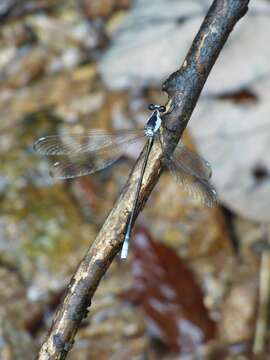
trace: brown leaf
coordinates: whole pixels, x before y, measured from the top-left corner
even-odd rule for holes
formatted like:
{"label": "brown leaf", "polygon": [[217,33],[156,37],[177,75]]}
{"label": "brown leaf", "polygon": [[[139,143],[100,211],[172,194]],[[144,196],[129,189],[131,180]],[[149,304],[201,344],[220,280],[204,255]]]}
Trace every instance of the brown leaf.
{"label": "brown leaf", "polygon": [[134,259],[132,263],[132,270],[135,278],[134,287],[135,293],[138,294],[137,298],[143,307],[146,314],[146,319],[149,330],[152,336],[159,339],[172,351],[180,353],[190,353],[194,351],[202,344],[206,341],[214,337],[215,331],[215,325],[209,317],[206,309],[203,303],[203,293],[197,284],[191,271],[171,249],[161,243],[153,242],[146,230],[141,228],[134,238],[133,243]]}

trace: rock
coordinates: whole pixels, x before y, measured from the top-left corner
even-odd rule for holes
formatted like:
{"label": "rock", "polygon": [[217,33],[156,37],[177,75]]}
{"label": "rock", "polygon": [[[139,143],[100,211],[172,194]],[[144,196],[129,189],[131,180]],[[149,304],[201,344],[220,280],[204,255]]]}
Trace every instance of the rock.
{"label": "rock", "polygon": [[0,74],[0,83],[5,83],[12,88],[23,87],[27,85],[33,81],[38,79],[44,74],[46,63],[47,58],[47,54],[46,50],[41,47],[30,48],[28,47],[24,47],[17,51],[14,56],[10,61],[3,69]]}
{"label": "rock", "polygon": [[250,340],[252,337],[254,329],[255,310],[256,298],[256,293],[257,289],[254,281],[252,283],[249,278],[248,282],[241,284],[234,285],[230,291],[224,305],[223,309],[221,325],[221,335],[227,343],[234,343],[246,341]]}
{"label": "rock", "polygon": [[[170,1],[170,5],[164,0],[154,1],[137,0],[123,22],[122,27],[116,34],[112,45],[103,57],[99,69],[106,86],[111,89],[119,89],[149,85],[160,85],[170,73],[178,69],[188,50],[208,8],[199,2],[181,1]],[[270,6],[266,1],[256,0],[250,4],[250,10],[247,16],[240,21],[231,35],[222,52],[207,82],[205,92],[211,93],[232,91],[268,73],[270,69],[269,57],[270,53],[269,47],[265,46],[267,40]]]}
{"label": "rock", "polygon": [[211,163],[213,171],[213,181],[218,191],[219,199],[228,207],[242,216],[257,221],[270,221],[270,184],[269,180],[270,168],[269,149],[270,135],[268,130],[270,126],[269,115],[270,108],[269,101],[270,77],[263,81],[259,81],[250,89],[260,101],[249,103],[234,103],[228,99],[223,101],[211,100],[200,101],[189,124],[194,139],[198,147],[199,153]]}
{"label": "rock", "polygon": [[[199,27],[201,20],[197,18],[178,24],[178,20],[188,17],[192,14],[198,14],[201,8],[200,4],[187,1],[182,1],[182,6],[179,6],[179,1],[171,1],[169,8],[166,1],[161,0],[154,3],[150,1],[137,1],[126,17],[122,27],[115,37],[113,45],[106,53],[100,63],[100,72],[107,87],[114,89],[120,89],[127,88],[131,86],[142,86],[150,83],[155,84],[159,83],[166,78],[167,75],[178,67],[180,59],[184,57],[191,43],[192,39],[195,34],[194,29]],[[173,44],[181,42],[181,47],[177,46],[176,51]],[[158,61],[158,67],[152,65]]]}
{"label": "rock", "polygon": [[4,360],[13,359],[23,359],[34,360],[35,356],[37,352],[37,347],[32,337],[22,328],[18,328],[11,320],[4,316],[0,315],[0,339],[1,343],[0,352],[0,358]]}
{"label": "rock", "polygon": [[127,301],[124,301],[132,291],[132,277],[129,264],[120,263],[114,262],[97,290],[91,306],[89,317],[86,321],[88,326],[83,326],[79,329],[76,342],[74,348],[70,354],[70,359],[118,359],[142,359],[149,346],[149,338],[146,331],[145,318],[140,309],[133,306]]}
{"label": "rock", "polygon": [[11,47],[12,45],[18,48],[25,45],[36,42],[35,41],[35,35],[30,26],[29,27],[26,23],[22,23],[18,22],[11,25],[3,28],[3,33],[2,33],[4,45]]}
{"label": "rock", "polygon": [[242,19],[236,26],[223,50],[218,58],[216,63],[207,81],[204,92],[213,93],[223,93],[235,91],[244,87],[260,78],[262,78],[268,74],[270,70],[270,65],[269,61],[270,51],[269,47],[265,46],[267,29],[269,25],[270,5],[268,8],[268,13],[258,13],[252,10],[255,6],[252,2],[250,5],[251,9],[249,14]]}
{"label": "rock", "polygon": [[111,16],[114,11],[120,9],[126,9],[130,4],[130,0],[83,0],[82,3],[82,8],[87,16],[94,19],[98,17],[105,18]]}
{"label": "rock", "polygon": [[68,47],[73,46],[84,49],[92,49],[97,46],[98,42],[98,35],[93,26],[86,21],[82,19],[64,19],[62,20],[58,19],[54,19],[45,15],[40,15],[30,20],[30,24],[37,35],[39,41],[42,45],[59,52],[67,49]]}
{"label": "rock", "polygon": [[83,9],[87,16],[91,18],[100,17],[106,17],[110,16],[113,11],[115,5],[115,1],[113,0],[102,0],[104,1],[96,0],[83,0],[82,5]]}

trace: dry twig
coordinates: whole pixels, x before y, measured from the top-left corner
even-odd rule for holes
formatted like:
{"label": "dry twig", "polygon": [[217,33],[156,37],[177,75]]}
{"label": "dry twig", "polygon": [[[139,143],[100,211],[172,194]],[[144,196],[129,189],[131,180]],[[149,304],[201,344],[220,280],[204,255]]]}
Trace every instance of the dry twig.
{"label": "dry twig", "polygon": [[[69,285],[63,302],[57,312],[48,336],[39,353],[39,359],[64,359],[71,348],[75,335],[82,320],[86,315],[92,298],[99,283],[121,246],[133,201],[137,183],[143,159],[144,149],[137,162],[115,206],[111,211],[95,241],[81,262]],[[171,111],[163,116],[163,122],[167,125],[163,130],[164,149],[168,156],[172,153],[184,130],[197,102],[198,98],[214,63],[235,24],[247,12],[249,0],[214,0],[192,45],[180,69],[171,75],[164,83],[162,89],[168,94]],[[142,210],[162,171],[162,154],[159,148],[154,148],[150,155],[139,198],[136,215]]]}

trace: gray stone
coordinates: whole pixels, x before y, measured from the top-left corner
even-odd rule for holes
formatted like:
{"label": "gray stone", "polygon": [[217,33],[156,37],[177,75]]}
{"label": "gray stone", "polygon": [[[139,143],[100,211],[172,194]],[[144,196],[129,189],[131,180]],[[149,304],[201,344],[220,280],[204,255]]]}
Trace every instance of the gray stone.
{"label": "gray stone", "polygon": [[[154,2],[149,0],[137,0],[125,19],[120,29],[115,35],[111,46],[102,59],[99,66],[99,70],[107,87],[116,90],[149,85],[159,86],[168,76],[172,72],[179,68],[200,26],[208,7],[208,1],[202,2],[198,1],[160,0]],[[238,23],[225,46],[207,82],[204,93],[216,93],[233,91],[248,84],[270,72],[270,47],[266,45],[268,41],[270,6],[268,2],[261,0],[254,0],[250,5],[250,10],[247,16]]]}
{"label": "gray stone", "polygon": [[180,59],[183,59],[202,20],[203,11],[200,2],[183,1],[175,0],[168,1],[160,0],[154,2],[149,0],[138,0],[126,17],[120,29],[115,36],[112,45],[103,57],[99,65],[99,69],[106,86],[111,89],[119,89],[142,86],[152,84],[158,85],[162,81],[173,71],[180,65]]}
{"label": "gray stone", "polygon": [[256,92],[259,100],[257,103],[246,103],[236,104],[229,100],[224,101],[210,100],[201,100],[198,105],[189,124],[189,128],[197,145],[199,153],[210,162],[213,170],[213,181],[219,194],[220,201],[239,214],[252,220],[261,221],[270,221],[270,176],[259,179],[254,176],[254,171],[259,165],[270,175],[270,159],[269,155],[270,137],[270,121],[269,117],[270,109],[269,97],[270,93],[270,76],[268,78],[254,84],[252,90]]}

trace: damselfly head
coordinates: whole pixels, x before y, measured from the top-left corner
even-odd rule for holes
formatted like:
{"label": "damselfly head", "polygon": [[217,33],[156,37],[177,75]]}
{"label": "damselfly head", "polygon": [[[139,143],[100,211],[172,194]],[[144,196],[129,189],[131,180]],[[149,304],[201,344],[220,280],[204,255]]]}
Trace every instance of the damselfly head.
{"label": "damselfly head", "polygon": [[148,109],[152,111],[157,110],[160,112],[164,112],[166,111],[166,107],[162,105],[156,104],[149,104]]}

